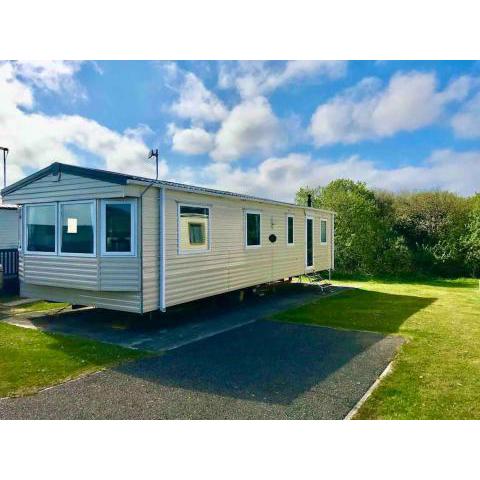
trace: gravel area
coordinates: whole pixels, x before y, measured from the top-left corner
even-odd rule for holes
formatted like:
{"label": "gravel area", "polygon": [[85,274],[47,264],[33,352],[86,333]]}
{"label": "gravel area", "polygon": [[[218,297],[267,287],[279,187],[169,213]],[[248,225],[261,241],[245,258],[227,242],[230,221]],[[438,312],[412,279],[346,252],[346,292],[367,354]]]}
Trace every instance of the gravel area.
{"label": "gravel area", "polygon": [[256,321],[229,331],[206,338],[154,357],[133,362],[51,388],[29,397],[5,399],[0,400],[0,418],[5,419],[343,419],[389,363],[402,341],[400,337],[283,323],[270,321]]}

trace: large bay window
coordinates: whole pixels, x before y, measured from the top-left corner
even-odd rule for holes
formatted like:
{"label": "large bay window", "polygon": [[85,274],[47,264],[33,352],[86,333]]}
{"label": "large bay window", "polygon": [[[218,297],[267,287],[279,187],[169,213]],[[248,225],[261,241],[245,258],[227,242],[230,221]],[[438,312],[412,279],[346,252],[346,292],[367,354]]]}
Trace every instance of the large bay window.
{"label": "large bay window", "polygon": [[136,247],[136,200],[104,200],[102,203],[102,255],[109,256],[134,256]]}
{"label": "large bay window", "polygon": [[56,221],[57,211],[56,204],[40,204],[38,205],[30,205],[26,207],[25,223],[26,227],[26,251],[38,254],[55,254],[57,250],[57,244]]}
{"label": "large bay window", "polygon": [[60,223],[61,227],[60,246],[60,253],[68,255],[95,255],[95,202],[77,202],[73,203],[60,203]]}
{"label": "large bay window", "polygon": [[209,250],[210,224],[210,208],[202,205],[191,205],[179,204],[178,209],[178,235],[179,239],[178,246],[179,253],[188,253],[205,252]]}
{"label": "large bay window", "polygon": [[[93,200],[86,200],[29,205],[25,205],[22,212],[24,231],[20,242],[26,254],[60,256],[97,256],[97,239],[99,238],[102,256],[136,256],[137,199],[122,199],[120,200],[101,200],[101,218],[98,222],[101,226],[100,237],[97,235],[97,201]],[[196,242],[201,240],[199,233],[195,231],[191,232]]]}

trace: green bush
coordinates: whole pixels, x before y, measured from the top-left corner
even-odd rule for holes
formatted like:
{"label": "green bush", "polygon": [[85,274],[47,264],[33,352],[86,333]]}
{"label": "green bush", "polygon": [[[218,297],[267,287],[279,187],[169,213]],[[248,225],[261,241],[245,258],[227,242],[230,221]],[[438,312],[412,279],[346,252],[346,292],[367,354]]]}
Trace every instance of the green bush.
{"label": "green bush", "polygon": [[448,192],[439,191],[395,194],[390,192],[370,190],[364,183],[345,179],[338,179],[323,187],[301,187],[297,193],[296,202],[306,206],[308,194],[312,194],[313,206],[336,211],[335,233],[336,270],[346,274],[431,274],[449,277],[463,275],[477,275],[480,270],[480,194],[467,198]]}

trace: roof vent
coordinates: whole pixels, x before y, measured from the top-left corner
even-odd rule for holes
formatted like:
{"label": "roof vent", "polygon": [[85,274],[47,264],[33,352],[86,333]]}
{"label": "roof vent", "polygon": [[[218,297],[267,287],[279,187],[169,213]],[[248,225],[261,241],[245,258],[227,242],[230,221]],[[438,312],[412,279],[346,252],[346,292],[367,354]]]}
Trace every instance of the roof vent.
{"label": "roof vent", "polygon": [[312,195],[310,194],[308,194],[307,199],[307,205],[308,207],[312,207]]}

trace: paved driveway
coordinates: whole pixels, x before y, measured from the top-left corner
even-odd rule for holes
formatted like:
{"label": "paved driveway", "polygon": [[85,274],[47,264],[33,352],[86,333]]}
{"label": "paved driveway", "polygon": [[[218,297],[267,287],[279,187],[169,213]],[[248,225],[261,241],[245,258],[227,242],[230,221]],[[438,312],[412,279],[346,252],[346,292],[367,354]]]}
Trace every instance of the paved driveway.
{"label": "paved driveway", "polygon": [[371,333],[346,331],[265,321],[257,321],[169,351],[162,355],[130,363],[45,390],[31,397],[0,400],[0,419],[45,419],[343,419],[388,364],[402,340],[398,337],[387,337]]}

